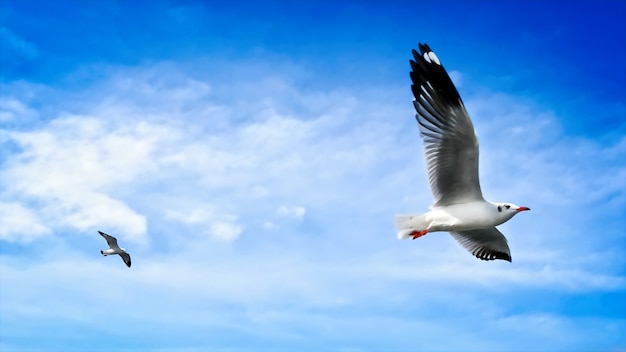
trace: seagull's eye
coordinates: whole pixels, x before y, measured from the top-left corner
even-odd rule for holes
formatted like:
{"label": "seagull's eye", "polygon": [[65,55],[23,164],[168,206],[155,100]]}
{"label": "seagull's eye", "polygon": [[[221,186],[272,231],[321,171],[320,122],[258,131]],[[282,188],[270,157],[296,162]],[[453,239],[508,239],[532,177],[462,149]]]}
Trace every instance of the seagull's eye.
{"label": "seagull's eye", "polygon": [[506,209],[510,209],[510,205],[505,205]]}
{"label": "seagull's eye", "polygon": [[497,208],[500,213],[502,211],[502,207],[500,206],[497,207]]}

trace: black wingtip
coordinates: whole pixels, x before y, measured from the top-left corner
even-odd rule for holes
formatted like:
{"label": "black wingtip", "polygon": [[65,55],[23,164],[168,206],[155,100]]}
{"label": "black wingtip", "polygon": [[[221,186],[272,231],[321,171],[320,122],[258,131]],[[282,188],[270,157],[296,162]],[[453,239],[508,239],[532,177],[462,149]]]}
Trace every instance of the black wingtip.
{"label": "black wingtip", "polygon": [[496,257],[496,259],[500,259],[510,262],[512,262],[512,260],[511,256],[507,254],[504,254],[500,257]]}
{"label": "black wingtip", "polygon": [[413,60],[410,60],[411,71],[410,76],[413,84],[412,89],[415,99],[419,100],[419,98],[422,93],[422,87],[428,87],[429,94],[437,96],[430,99],[437,99],[449,106],[456,106],[463,103],[461,98],[455,86],[444,67],[428,44],[424,43],[418,43],[419,53],[414,49],[412,49]]}
{"label": "black wingtip", "polygon": [[509,253],[505,252],[498,251],[485,247],[480,248],[471,253],[477,258],[485,261],[500,260],[504,260],[510,262],[512,261]]}
{"label": "black wingtip", "polygon": [[487,254],[475,254],[475,257],[482,260],[486,261],[499,260],[504,260],[512,263],[512,259],[510,255],[506,253],[500,252],[491,252]]}

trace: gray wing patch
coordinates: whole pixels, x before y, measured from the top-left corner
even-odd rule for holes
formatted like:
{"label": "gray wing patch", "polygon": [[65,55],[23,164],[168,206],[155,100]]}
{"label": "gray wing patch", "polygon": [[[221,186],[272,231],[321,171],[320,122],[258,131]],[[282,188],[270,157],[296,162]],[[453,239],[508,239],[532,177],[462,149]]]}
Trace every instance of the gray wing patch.
{"label": "gray wing patch", "polygon": [[476,257],[482,260],[492,260],[501,259],[511,262],[510,250],[505,237],[500,231],[494,227],[492,228],[465,231],[451,232],[449,233],[465,248]]}
{"label": "gray wing patch", "polygon": [[420,133],[424,142],[428,175],[436,206],[461,203],[470,200],[483,200],[479,181],[478,164],[478,142],[474,132],[473,125],[457,90],[446,71],[427,44],[419,44],[420,54],[413,50],[414,60],[410,61],[412,70],[410,74],[412,84],[411,88],[415,99],[413,103],[417,113],[416,118],[419,124]]}
{"label": "gray wing patch", "polygon": [[116,238],[105,233],[100,231],[98,231],[101,236],[106,240],[110,248],[113,248],[118,247],[117,240]]}

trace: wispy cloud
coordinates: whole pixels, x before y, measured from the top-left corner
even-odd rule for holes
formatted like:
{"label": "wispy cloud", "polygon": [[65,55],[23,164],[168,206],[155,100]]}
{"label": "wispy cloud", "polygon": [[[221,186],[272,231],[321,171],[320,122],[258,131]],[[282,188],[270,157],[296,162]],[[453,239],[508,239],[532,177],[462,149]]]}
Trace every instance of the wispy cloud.
{"label": "wispy cloud", "polygon": [[9,202],[2,202],[0,205],[0,218],[2,221],[2,228],[0,228],[0,238],[7,241],[12,241],[19,240],[28,242],[36,238],[49,232],[49,229],[42,225],[36,214],[31,210],[19,203]]}
{"label": "wispy cloud", "polygon": [[287,217],[291,217],[299,220],[303,218],[306,213],[306,208],[301,206],[286,206],[282,205],[284,206],[279,207],[277,211],[279,215]]}
{"label": "wispy cloud", "polygon": [[5,123],[11,122],[15,120],[19,117],[23,121],[33,121],[34,118],[36,118],[37,114],[36,110],[30,108],[22,102],[18,100],[12,98],[8,98],[0,97],[0,122]]}
{"label": "wispy cloud", "polygon": [[3,45],[3,51],[4,53],[2,59],[3,63],[6,63],[9,58],[17,60],[21,59],[30,60],[34,59],[39,56],[39,51],[35,45],[21,36],[13,32],[10,28],[4,27],[0,27],[0,41]]}

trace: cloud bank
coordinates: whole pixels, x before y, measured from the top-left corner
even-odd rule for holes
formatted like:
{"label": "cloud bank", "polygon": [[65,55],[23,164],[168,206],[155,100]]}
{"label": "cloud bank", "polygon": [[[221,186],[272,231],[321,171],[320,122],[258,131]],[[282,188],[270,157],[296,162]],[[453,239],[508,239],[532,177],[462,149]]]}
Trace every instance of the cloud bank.
{"label": "cloud bank", "polygon": [[[626,166],[619,161],[626,151],[626,137],[609,135],[599,140],[565,134],[555,113],[512,96],[493,93],[466,99],[481,142],[481,174],[486,198],[529,205],[534,211],[503,226],[513,253],[513,263],[480,263],[445,234],[433,234],[417,241],[396,241],[393,226],[394,213],[425,211],[431,203],[413,111],[404,85],[353,90],[349,87],[306,90],[301,82],[279,71],[258,71],[250,80],[249,62],[233,63],[244,72],[226,80],[210,79],[211,69],[162,63],[133,68],[104,67],[104,79],[75,94],[79,102],[52,99],[61,94],[52,87],[9,85],[0,116],[17,123],[0,129],[3,157],[0,167],[0,238],[11,245],[2,249],[0,302],[3,348],[30,345],[21,331],[40,330],[39,336],[60,345],[72,341],[86,347],[85,337],[63,334],[60,339],[39,328],[62,322],[68,330],[78,326],[103,337],[132,339],[138,348],[182,349],[200,346],[228,346],[247,351],[259,346],[362,350],[414,348],[428,350],[462,349],[468,346],[505,350],[539,347],[532,340],[565,350],[601,340],[607,348],[623,342],[624,320],[585,312],[579,317],[566,316],[552,301],[624,294],[625,286],[622,234],[609,232],[624,218]],[[109,231],[133,249],[133,271],[98,255],[97,229]],[[545,304],[527,301],[549,291]],[[489,336],[506,336],[506,342],[489,342]],[[116,285],[102,284],[106,278],[115,278]],[[39,116],[38,123],[18,123]],[[26,91],[43,93],[34,100]],[[19,255],[28,242],[28,257]],[[473,326],[457,335],[458,326]],[[156,337],[150,331],[169,331]],[[50,102],[45,111],[36,107]],[[114,305],[121,313],[106,310]]]}

